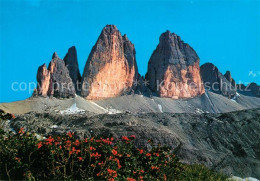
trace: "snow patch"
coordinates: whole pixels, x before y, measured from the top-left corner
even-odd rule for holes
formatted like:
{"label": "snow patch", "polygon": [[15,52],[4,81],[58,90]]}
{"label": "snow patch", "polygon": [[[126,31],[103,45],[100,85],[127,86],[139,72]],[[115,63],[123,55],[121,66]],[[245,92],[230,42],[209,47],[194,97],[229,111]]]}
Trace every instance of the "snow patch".
{"label": "snow patch", "polygon": [[53,125],[49,128],[55,129],[59,127],[57,125]]}
{"label": "snow patch", "polygon": [[65,110],[59,112],[62,114],[81,114],[85,113],[85,110],[81,109],[76,106],[76,103],[74,103],[71,107]]}
{"label": "snow patch", "polygon": [[161,113],[163,113],[162,106],[163,105],[158,104],[158,107]]}
{"label": "snow patch", "polygon": [[112,114],[123,113],[121,111],[111,108],[109,108],[105,111],[107,111],[107,114]]}
{"label": "snow patch", "polygon": [[234,176],[230,178],[227,180],[234,181],[260,181],[258,179],[251,177],[245,178],[243,179],[239,177]]}
{"label": "snow patch", "polygon": [[237,100],[236,100],[238,96],[239,98],[240,94],[236,92],[236,95],[231,99],[232,101],[237,103]]}
{"label": "snow patch", "polygon": [[122,113],[122,111],[114,109],[115,108],[103,108],[103,107],[99,105],[94,102],[90,101],[90,102],[101,109],[107,114],[113,114]]}
{"label": "snow patch", "polygon": [[196,113],[200,114],[204,113],[204,111],[198,108],[196,108],[195,111]]}

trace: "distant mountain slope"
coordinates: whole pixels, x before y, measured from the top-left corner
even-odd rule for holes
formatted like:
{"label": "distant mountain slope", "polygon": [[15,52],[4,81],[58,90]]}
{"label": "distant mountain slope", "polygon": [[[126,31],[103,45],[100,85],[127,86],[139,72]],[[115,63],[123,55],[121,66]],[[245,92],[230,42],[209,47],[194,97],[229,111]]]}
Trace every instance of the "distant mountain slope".
{"label": "distant mountain slope", "polygon": [[22,114],[27,113],[32,111],[41,113],[46,112],[59,112],[66,109],[70,108],[74,103],[79,108],[84,110],[90,114],[97,114],[125,112],[133,112],[131,113],[144,112],[146,113],[151,112],[158,112],[181,113],[216,113],[229,112],[239,110],[254,108],[260,108],[260,98],[246,96],[238,94],[232,99],[228,99],[228,98],[221,95],[210,92],[207,92],[201,96],[189,99],[184,99],[174,100],[170,98],[150,97],[135,94],[131,95],[120,96],[115,98],[111,98],[107,99],[94,101],[86,100],[84,98],[77,96],[75,98],[65,99],[47,98],[39,97],[35,97],[27,99],[23,101],[19,101],[10,103],[1,103],[0,108],[7,112],[18,114]]}

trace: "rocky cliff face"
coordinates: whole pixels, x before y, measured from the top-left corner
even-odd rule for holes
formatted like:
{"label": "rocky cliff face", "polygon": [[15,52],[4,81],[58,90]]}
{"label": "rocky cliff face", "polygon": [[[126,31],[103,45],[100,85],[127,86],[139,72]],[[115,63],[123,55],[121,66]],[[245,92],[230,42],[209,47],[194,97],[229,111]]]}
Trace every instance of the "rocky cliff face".
{"label": "rocky cliff face", "polygon": [[68,52],[64,58],[64,61],[67,68],[69,72],[69,74],[71,78],[74,85],[74,87],[77,93],[79,94],[80,90],[81,77],[78,65],[77,54],[75,46],[71,46],[73,47],[69,48]]}
{"label": "rocky cliff face", "polygon": [[226,71],[225,75],[224,73],[225,78],[229,81],[234,88],[236,88],[236,84],[234,79],[232,78],[231,73],[230,71]]}
{"label": "rocky cliff face", "polygon": [[201,95],[204,93],[204,89],[200,75],[199,58],[195,51],[187,44],[182,41],[180,37],[173,33],[167,31],[160,36],[159,44],[156,49],[153,53],[149,61],[148,67],[148,71],[146,75],[146,79],[149,80],[151,90],[157,93],[161,97],[169,97],[174,99],[183,98],[189,98]]}
{"label": "rocky cliff face", "polygon": [[88,58],[84,71],[82,78],[82,85],[81,96],[82,96],[88,99],[98,99],[114,97],[118,96],[130,90],[134,86],[134,82],[138,77],[138,71],[136,63],[135,53],[135,49],[133,44],[129,41],[126,35],[122,36],[115,25],[107,25],[102,31]]}
{"label": "rocky cliff face", "polygon": [[225,96],[230,98],[234,97],[236,93],[236,87],[231,85],[234,84],[235,86],[235,81],[232,78],[230,72],[226,72],[225,77],[214,64],[210,63],[204,63],[200,68],[201,72],[201,76],[203,80],[204,84],[204,85],[206,89],[216,93],[221,94]]}
{"label": "rocky cliff face", "polygon": [[59,58],[57,54],[55,53],[54,53],[51,61],[47,69],[45,64],[41,66],[38,68],[37,77],[38,86],[37,87],[37,95],[46,96],[55,96],[53,97],[63,98],[74,97],[75,93],[75,89],[71,78],[70,77],[69,72],[63,60]]}

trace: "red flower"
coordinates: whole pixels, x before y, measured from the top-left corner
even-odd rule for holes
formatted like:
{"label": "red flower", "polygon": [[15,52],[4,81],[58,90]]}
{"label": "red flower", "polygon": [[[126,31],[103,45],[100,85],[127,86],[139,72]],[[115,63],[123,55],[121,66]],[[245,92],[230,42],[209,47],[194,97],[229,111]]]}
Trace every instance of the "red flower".
{"label": "red flower", "polygon": [[15,117],[15,115],[13,114],[11,114],[13,120]]}
{"label": "red flower", "polygon": [[164,173],[164,180],[166,181],[167,179],[166,175]]}
{"label": "red flower", "polygon": [[37,146],[38,146],[38,150],[39,149],[43,146],[42,142],[39,142]]}
{"label": "red flower", "polygon": [[74,143],[75,146],[79,146],[80,144],[79,140],[77,139]]}
{"label": "red flower", "polygon": [[49,136],[47,140],[46,138],[47,143],[45,144],[52,144],[52,142],[56,141],[50,136]]}
{"label": "red flower", "polygon": [[24,128],[20,128],[19,132],[17,133],[21,134],[24,134]]}
{"label": "red flower", "polygon": [[159,170],[159,167],[155,166],[151,166],[151,169],[154,170]]}
{"label": "red flower", "polygon": [[78,157],[79,161],[82,161],[84,159],[82,157]]}
{"label": "red flower", "polygon": [[149,157],[152,155],[149,153],[147,153],[146,156]]}
{"label": "red flower", "polygon": [[125,155],[128,157],[131,157],[131,155],[129,154]]}
{"label": "red flower", "polygon": [[110,176],[115,177],[113,178],[117,177],[117,172],[116,171],[111,169],[107,169],[107,173],[108,172]]}
{"label": "red flower", "polygon": [[141,148],[139,151],[140,154],[143,154],[144,152],[143,148],[142,150]]}
{"label": "red flower", "polygon": [[127,178],[127,181],[137,181],[135,179],[131,178]]}
{"label": "red flower", "polygon": [[66,143],[65,147],[68,149],[70,149],[71,145],[71,141],[69,140],[67,140]]}
{"label": "red flower", "polygon": [[117,153],[117,150],[113,149],[112,152],[113,155],[117,155],[118,151]]}
{"label": "red flower", "polygon": [[119,169],[123,166],[120,165],[120,162],[118,158],[113,159],[116,161]]}
{"label": "red flower", "polygon": [[159,157],[159,153],[154,153],[155,156]]}
{"label": "red flower", "polygon": [[88,142],[88,138],[85,138],[85,142],[87,143]]}
{"label": "red flower", "polygon": [[129,136],[134,139],[137,137],[134,135]]}
{"label": "red flower", "polygon": [[103,160],[102,162],[98,163],[99,166],[103,166],[104,164]]}
{"label": "red flower", "polygon": [[125,136],[122,136],[122,140],[129,141],[129,138]]}
{"label": "red flower", "polygon": [[96,150],[94,147],[90,146],[89,148],[92,152],[92,150]]}
{"label": "red flower", "polygon": [[140,170],[139,172],[144,173],[144,170]]}
{"label": "red flower", "polygon": [[97,151],[96,153],[93,153],[89,156],[97,158],[101,157],[101,153],[100,155]]}
{"label": "red flower", "polygon": [[53,144],[57,145],[61,142],[56,142]]}
{"label": "red flower", "polygon": [[69,153],[70,155],[74,153],[78,154],[80,151],[81,150],[76,150],[75,147],[72,147],[72,149]]}
{"label": "red flower", "polygon": [[15,157],[15,160],[19,162],[21,161],[21,159],[17,157]]}
{"label": "red flower", "polygon": [[138,177],[140,178],[140,181],[143,181],[143,176]]}
{"label": "red flower", "polygon": [[71,139],[73,137],[74,133],[68,132],[67,134]]}

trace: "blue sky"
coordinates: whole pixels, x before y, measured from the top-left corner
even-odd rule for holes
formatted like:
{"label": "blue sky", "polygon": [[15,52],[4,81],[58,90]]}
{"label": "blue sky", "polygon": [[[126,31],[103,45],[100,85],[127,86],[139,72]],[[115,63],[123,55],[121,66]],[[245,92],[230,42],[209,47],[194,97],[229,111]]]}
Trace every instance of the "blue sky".
{"label": "blue sky", "polygon": [[44,63],[48,64],[54,51],[63,59],[69,47],[75,45],[77,50],[81,74],[87,58],[103,27],[108,24],[115,24],[122,34],[127,34],[128,38],[134,43],[139,71],[143,76],[146,72],[148,61],[159,40],[160,34],[168,30],[177,34],[194,48],[201,60],[201,64],[212,61],[223,73],[229,69],[236,81],[260,83],[260,2],[256,0],[178,0],[168,1],[164,0],[152,1],[145,0],[141,1],[108,1],[52,0],[0,0],[0,98],[0,102],[9,102],[28,98],[31,94],[28,90],[22,91],[13,91],[11,87],[13,82],[25,82],[27,86],[32,82],[36,82],[37,67]]}

